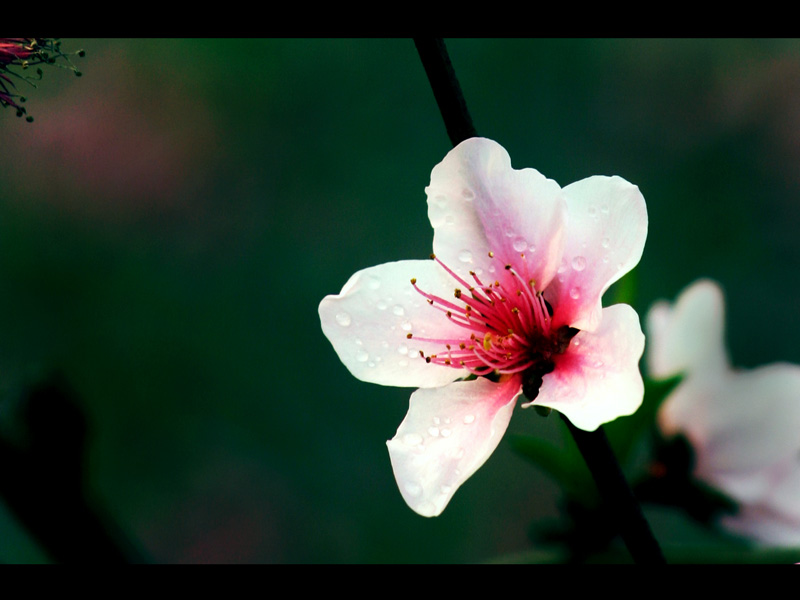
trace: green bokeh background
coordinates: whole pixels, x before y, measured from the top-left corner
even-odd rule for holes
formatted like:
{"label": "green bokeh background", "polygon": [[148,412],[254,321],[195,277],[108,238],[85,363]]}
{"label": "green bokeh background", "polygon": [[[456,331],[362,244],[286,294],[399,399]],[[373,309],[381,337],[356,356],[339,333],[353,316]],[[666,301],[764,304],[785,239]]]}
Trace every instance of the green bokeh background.
{"label": "green bokeh background", "polygon": [[[38,374],[59,368],[78,391],[92,426],[87,466],[93,491],[113,518],[159,562],[473,562],[530,550],[529,525],[558,514],[558,487],[503,443],[482,469],[462,487],[441,517],[426,520],[407,509],[396,488],[385,445],[405,415],[411,390],[370,385],[351,378],[320,331],[317,305],[326,294],[337,293],[354,271],[382,262],[427,256],[432,246],[424,193],[431,171],[451,147],[413,41],[405,39],[311,40],[65,39],[66,49],[85,48],[81,79],[53,67],[27,95],[32,124],[0,110],[0,388],[7,398]],[[647,202],[650,228],[632,302],[641,315],[657,298],[672,298],[701,275],[719,280],[728,294],[728,342],[735,365],[749,367],[779,360],[800,363],[800,320],[797,316],[800,211],[800,42],[794,40],[452,40],[446,42],[478,132],[505,145],[516,168],[534,167],[563,185],[594,174],[620,175],[639,186]],[[0,502],[0,562],[43,562],[49,560]],[[518,409],[509,431],[558,439],[557,420]],[[698,539],[696,530],[663,511],[652,514],[657,535],[675,541]]]}

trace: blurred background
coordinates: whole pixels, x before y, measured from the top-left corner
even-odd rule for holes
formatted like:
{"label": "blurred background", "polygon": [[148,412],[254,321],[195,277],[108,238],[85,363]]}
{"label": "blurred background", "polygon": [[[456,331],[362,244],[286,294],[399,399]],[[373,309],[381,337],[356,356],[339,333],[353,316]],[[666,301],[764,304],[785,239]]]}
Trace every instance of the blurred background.
{"label": "blurred background", "polygon": [[[48,67],[37,89],[20,88],[33,123],[15,117],[12,108],[0,113],[0,415],[24,387],[53,371],[61,372],[76,393],[89,421],[86,470],[93,497],[121,528],[157,562],[484,562],[531,550],[530,525],[558,515],[559,490],[543,473],[513,453],[505,441],[437,519],[423,519],[406,507],[395,485],[385,445],[405,415],[411,389],[384,388],[352,379],[320,330],[317,306],[324,295],[337,293],[354,271],[387,261],[428,256],[432,240],[424,193],[432,169],[451,147],[414,44],[410,39],[176,39],[64,39],[64,50],[87,50],[75,63],[85,75]],[[729,348],[735,365],[749,367],[779,360],[800,363],[800,320],[796,314],[800,282],[800,40],[482,40],[451,39],[446,44],[478,132],[503,144],[516,168],[533,167],[564,185],[594,174],[619,175],[640,186],[647,203],[651,229],[636,275],[633,304],[642,316],[654,299],[671,298],[699,276],[716,278],[727,291]],[[0,562],[47,562],[51,559],[0,500]],[[703,540],[695,527],[667,511],[648,511],[661,541]],[[558,419],[517,409],[509,431],[559,440]]]}

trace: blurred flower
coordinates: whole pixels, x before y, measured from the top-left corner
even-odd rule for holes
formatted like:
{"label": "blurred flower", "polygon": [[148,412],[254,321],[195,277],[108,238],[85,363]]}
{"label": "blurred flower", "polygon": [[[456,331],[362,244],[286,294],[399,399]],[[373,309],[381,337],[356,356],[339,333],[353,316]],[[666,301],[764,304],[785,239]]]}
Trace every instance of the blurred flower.
{"label": "blurred flower", "polygon": [[[36,87],[34,81],[42,79],[43,69],[37,65],[49,65],[56,64],[58,59],[64,59],[66,65],[58,62],[58,66],[69,68],[78,76],[82,74],[71,62],[68,55],[61,51],[61,40],[50,38],[0,38],[0,106],[14,108],[20,117],[28,111],[20,104],[25,102],[26,98],[16,92],[15,80],[19,80]],[[24,71],[36,65],[35,77],[27,74],[22,74],[17,71]],[[72,54],[83,57],[85,53],[81,50]],[[25,119],[30,122],[34,118],[29,116]]]}
{"label": "blurred flower", "polygon": [[646,237],[647,217],[644,201],[637,187],[618,177],[591,177],[562,188],[533,169],[513,170],[507,151],[490,139],[474,138],[457,145],[433,171],[427,193],[429,218],[434,230],[432,261],[396,261],[354,273],[339,295],[327,296],[319,306],[322,328],[344,364],[360,380],[386,385],[420,387],[411,395],[409,412],[388,446],[395,476],[406,503],[422,516],[440,515],[457,488],[487,460],[506,431],[517,396],[523,391],[532,404],[560,410],[579,428],[590,430],[639,408],[644,390],[637,364],[643,352],[644,339],[636,312],[627,304],[602,308],[601,297],[607,288],[639,262]]}
{"label": "blurred flower", "polygon": [[736,514],[722,518],[722,525],[732,531],[771,545],[800,545],[800,377],[800,367],[788,364],[772,364],[748,371],[732,369],[724,346],[724,303],[722,290],[714,281],[699,280],[682,292],[673,306],[665,302],[656,303],[647,314],[648,348],[648,365],[651,376],[659,378],[683,373],[684,379],[665,400],[658,413],[658,426],[667,437],[684,435],[694,453],[693,477],[724,493],[740,505]]}

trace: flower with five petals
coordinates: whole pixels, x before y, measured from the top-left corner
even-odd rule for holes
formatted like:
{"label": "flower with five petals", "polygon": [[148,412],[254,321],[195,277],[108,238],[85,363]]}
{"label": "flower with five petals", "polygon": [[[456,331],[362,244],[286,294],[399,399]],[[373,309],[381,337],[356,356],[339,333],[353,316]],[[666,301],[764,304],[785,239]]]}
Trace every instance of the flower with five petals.
{"label": "flower with five petals", "polygon": [[432,260],[407,260],[370,267],[354,274],[338,294],[325,297],[319,307],[322,329],[351,373],[361,380],[384,385],[419,387],[411,396],[409,412],[388,445],[393,470],[403,498],[413,510],[426,517],[440,514],[456,491],[491,455],[507,428],[517,396],[524,392],[528,403],[559,410],[577,427],[590,431],[615,418],[633,413],[643,401],[643,383],[637,366],[645,344],[637,313],[625,304],[602,308],[601,297],[610,285],[639,263],[648,229],[645,202],[637,187],[618,177],[591,177],[562,188],[533,169],[513,170],[508,153],[494,141],[475,137],[459,144],[433,170],[427,192],[429,219],[434,230]]}
{"label": "flower with five petals", "polygon": [[738,504],[738,512],[721,518],[721,524],[730,531],[772,546],[800,546],[800,391],[800,366],[784,363],[776,363],[749,370],[736,370],[731,367],[724,343],[724,298],[720,285],[710,280],[699,280],[685,289],[671,306],[666,302],[655,303],[646,316],[648,343],[647,363],[650,375],[659,378],[682,374],[683,379],[664,401],[658,412],[658,427],[667,438],[684,435],[694,453],[693,477],[724,493]]}

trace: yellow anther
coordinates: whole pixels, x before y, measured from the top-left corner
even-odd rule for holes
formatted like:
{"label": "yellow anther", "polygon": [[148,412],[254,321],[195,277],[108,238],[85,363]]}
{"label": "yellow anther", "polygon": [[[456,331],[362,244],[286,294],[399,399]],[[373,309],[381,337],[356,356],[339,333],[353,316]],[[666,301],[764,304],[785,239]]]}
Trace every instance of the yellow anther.
{"label": "yellow anther", "polygon": [[494,257],[494,253],[491,251],[489,251],[488,254],[489,257],[492,258]]}
{"label": "yellow anther", "polygon": [[456,288],[454,292],[454,295],[455,297],[460,299],[462,292],[460,289]]}
{"label": "yellow anther", "polygon": [[410,282],[411,282],[412,285],[416,284],[416,278],[411,278]]}
{"label": "yellow anther", "polygon": [[484,337],[483,342],[483,346],[485,350],[489,351],[491,348],[491,337],[492,337],[490,332],[487,332]]}
{"label": "yellow anther", "polygon": [[406,337],[408,338],[406,339],[412,339],[412,333],[408,333]]}

